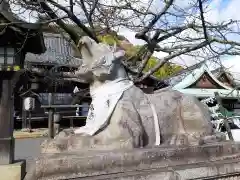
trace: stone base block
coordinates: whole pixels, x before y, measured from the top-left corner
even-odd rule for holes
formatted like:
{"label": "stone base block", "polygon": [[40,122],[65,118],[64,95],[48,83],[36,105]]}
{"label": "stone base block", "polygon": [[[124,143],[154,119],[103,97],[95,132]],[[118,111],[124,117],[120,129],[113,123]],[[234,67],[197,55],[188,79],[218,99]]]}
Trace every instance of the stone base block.
{"label": "stone base block", "polygon": [[23,180],[24,177],[26,173],[26,162],[22,161],[21,162],[17,162],[12,164],[6,165],[0,165],[0,179],[3,180]]}
{"label": "stone base block", "polygon": [[77,152],[70,152],[55,154],[45,154],[37,160],[33,167],[35,172],[31,172],[31,176],[28,180],[68,180],[72,179],[95,180],[158,180],[183,180],[212,179],[231,180],[240,179],[240,145],[232,142],[226,142],[200,146],[164,147],[146,148],[122,151],[99,151]]}

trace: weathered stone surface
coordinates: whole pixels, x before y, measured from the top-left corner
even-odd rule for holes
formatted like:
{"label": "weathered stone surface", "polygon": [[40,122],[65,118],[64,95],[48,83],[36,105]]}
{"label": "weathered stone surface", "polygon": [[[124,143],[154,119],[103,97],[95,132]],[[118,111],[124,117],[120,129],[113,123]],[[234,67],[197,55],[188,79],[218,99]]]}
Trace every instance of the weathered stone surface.
{"label": "weathered stone surface", "polygon": [[23,161],[19,162],[16,162],[12,164],[2,165],[0,165],[0,179],[3,180],[22,180],[24,177],[26,173],[26,163]]}
{"label": "weathered stone surface", "polygon": [[[42,146],[42,152],[61,152],[75,150],[82,151],[92,149],[104,150],[125,149],[130,149],[144,147],[154,147],[156,140],[159,136],[161,140],[160,145],[197,145],[221,141],[225,140],[225,135],[219,134],[214,134],[213,128],[210,121],[210,116],[207,108],[195,98],[181,93],[168,88],[157,91],[152,94],[146,94],[134,85],[125,91],[116,106],[109,119],[109,123],[92,137],[84,135],[75,135],[71,133],[62,132],[51,141],[46,141]],[[105,45],[96,43],[87,37],[81,39],[83,60],[86,68],[78,77],[85,77],[83,74],[85,73],[87,79],[91,81],[90,91],[119,78],[128,78],[126,73],[120,62],[120,59],[108,59],[104,55],[111,53],[111,49]],[[154,121],[154,113],[152,107],[155,108],[157,116],[157,125]],[[156,133],[158,128],[160,129],[160,136]]]}
{"label": "weathered stone surface", "polygon": [[30,178],[33,180],[50,180],[78,178],[89,179],[122,179],[126,180],[135,179],[150,179],[154,180],[167,174],[166,180],[173,180],[182,179],[180,180],[201,178],[213,176],[217,176],[240,172],[240,144],[236,144],[229,142],[217,143],[209,145],[197,146],[186,146],[178,147],[174,146],[170,147],[140,148],[127,151],[92,151],[80,153],[78,152],[72,152],[56,154],[46,154],[36,161],[36,167]]}

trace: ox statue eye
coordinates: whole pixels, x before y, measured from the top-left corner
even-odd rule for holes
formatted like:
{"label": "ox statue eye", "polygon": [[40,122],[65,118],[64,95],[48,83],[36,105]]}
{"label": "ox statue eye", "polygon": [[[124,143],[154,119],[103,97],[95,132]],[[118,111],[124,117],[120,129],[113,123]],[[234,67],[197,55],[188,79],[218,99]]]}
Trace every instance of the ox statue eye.
{"label": "ox statue eye", "polygon": [[105,55],[102,60],[102,63],[106,63]]}
{"label": "ox statue eye", "polygon": [[90,45],[94,44],[92,43],[94,42],[90,41]]}

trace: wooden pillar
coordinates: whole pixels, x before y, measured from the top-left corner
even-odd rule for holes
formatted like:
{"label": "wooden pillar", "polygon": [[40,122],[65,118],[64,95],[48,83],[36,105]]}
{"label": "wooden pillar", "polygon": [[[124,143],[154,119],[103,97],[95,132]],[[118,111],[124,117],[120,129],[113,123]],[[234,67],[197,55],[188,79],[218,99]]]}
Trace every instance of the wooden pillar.
{"label": "wooden pillar", "polygon": [[[22,97],[22,129],[26,130],[28,127],[27,122],[28,114],[25,108],[24,101],[25,97],[26,96]],[[24,89],[29,89],[29,88],[28,84],[24,84]]]}
{"label": "wooden pillar", "polygon": [[30,111],[28,111],[28,128],[29,132],[32,132],[32,127],[31,125],[32,121],[31,123],[32,119],[31,121],[32,117],[32,112]]}
{"label": "wooden pillar", "polygon": [[70,119],[70,128],[74,128],[73,118],[71,116]]}
{"label": "wooden pillar", "polygon": [[0,81],[1,85],[0,90],[0,137],[0,165],[10,164],[13,163],[14,157],[14,142],[13,133],[14,125],[13,114],[14,106],[13,101],[14,103],[13,96],[13,92],[12,94],[13,89],[10,78],[5,78],[1,77]]}
{"label": "wooden pillar", "polygon": [[27,113],[24,109],[24,106],[22,106],[22,129],[26,129],[27,127]]}
{"label": "wooden pillar", "polygon": [[[54,115],[54,109],[50,107],[48,110],[48,134],[49,138],[54,138],[54,121],[53,123]],[[54,94],[50,93],[49,92],[48,101],[49,106],[53,105],[53,95]]]}

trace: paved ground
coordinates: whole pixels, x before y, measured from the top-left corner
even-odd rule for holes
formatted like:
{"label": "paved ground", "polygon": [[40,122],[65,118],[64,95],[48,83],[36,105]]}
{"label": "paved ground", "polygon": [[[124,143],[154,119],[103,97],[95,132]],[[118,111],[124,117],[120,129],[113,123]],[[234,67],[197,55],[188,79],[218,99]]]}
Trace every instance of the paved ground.
{"label": "paved ground", "polygon": [[40,153],[40,143],[46,138],[29,138],[27,139],[16,139],[15,142],[15,159],[27,158],[38,157]]}
{"label": "paved ground", "polygon": [[47,137],[48,131],[48,129],[44,128],[39,129],[41,128],[37,129],[32,129],[32,132],[29,132],[27,129],[23,130],[15,130],[13,134],[14,138],[17,139],[35,138],[42,137]]}
{"label": "paved ground", "polygon": [[43,140],[47,138],[28,138],[26,139],[16,139],[15,142],[15,160],[22,159],[26,159],[27,161],[27,170],[28,168],[29,162],[30,162],[35,158],[39,157],[40,153],[40,145]]}

